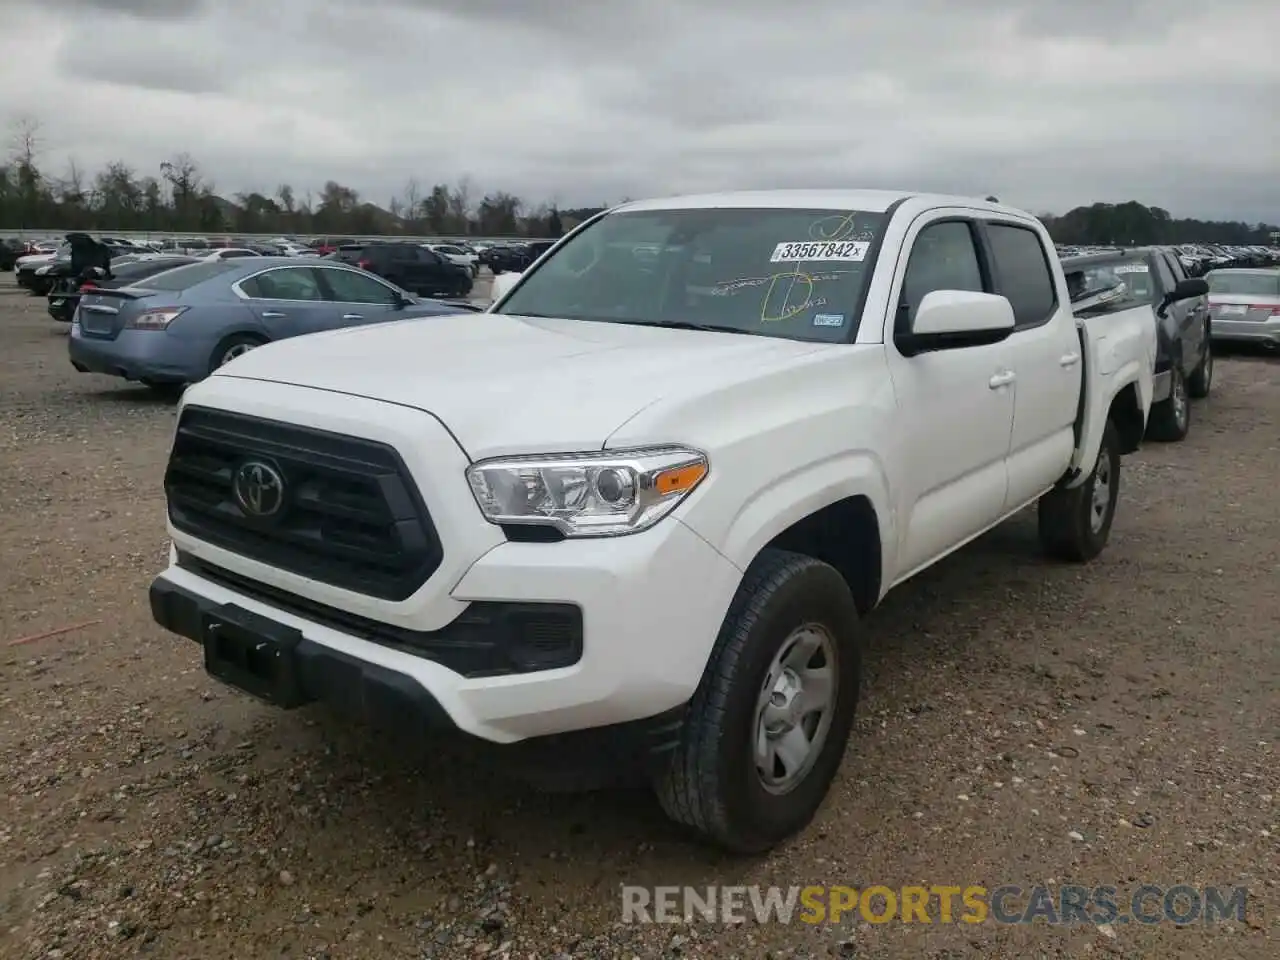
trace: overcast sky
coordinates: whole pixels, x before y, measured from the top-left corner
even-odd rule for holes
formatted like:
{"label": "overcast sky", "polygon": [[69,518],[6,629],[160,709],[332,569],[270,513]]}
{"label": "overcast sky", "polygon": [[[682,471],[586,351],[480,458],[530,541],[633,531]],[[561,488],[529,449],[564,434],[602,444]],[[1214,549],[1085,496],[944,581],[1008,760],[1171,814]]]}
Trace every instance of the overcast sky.
{"label": "overcast sky", "polygon": [[224,195],[290,183],[299,195],[333,178],[383,206],[414,176],[424,185],[470,175],[478,192],[499,189],[568,207],[703,190],[798,186],[869,186],[989,194],[1038,212],[1062,212],[1082,203],[1136,199],[1183,216],[1280,221],[1280,0],[909,0],[869,4],[847,0],[60,0],[1,0],[0,15],[0,113],[35,115],[42,123],[44,165],[57,175],[71,157],[87,168],[118,158],[151,175],[175,151],[190,151]]}

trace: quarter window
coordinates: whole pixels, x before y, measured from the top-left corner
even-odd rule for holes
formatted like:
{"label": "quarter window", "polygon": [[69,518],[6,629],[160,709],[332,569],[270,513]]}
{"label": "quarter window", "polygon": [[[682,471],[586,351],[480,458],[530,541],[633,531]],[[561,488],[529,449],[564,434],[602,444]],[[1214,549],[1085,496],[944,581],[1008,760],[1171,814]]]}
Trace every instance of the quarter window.
{"label": "quarter window", "polygon": [[396,294],[393,289],[365,274],[350,270],[324,269],[323,276],[331,294],[331,299],[338,302],[393,305],[396,301]]}
{"label": "quarter window", "polygon": [[1057,306],[1057,295],[1047,256],[1038,234],[1033,230],[1024,227],[993,223],[986,225],[1000,287],[999,292],[1010,301],[1015,316],[1016,328],[1023,329],[1040,325],[1048,321]]}

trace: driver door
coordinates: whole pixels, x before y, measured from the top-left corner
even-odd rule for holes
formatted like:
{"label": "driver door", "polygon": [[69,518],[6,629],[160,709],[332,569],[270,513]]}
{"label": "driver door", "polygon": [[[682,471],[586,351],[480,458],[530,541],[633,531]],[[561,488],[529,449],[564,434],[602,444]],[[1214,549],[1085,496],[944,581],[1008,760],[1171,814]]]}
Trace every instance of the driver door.
{"label": "driver door", "polygon": [[1013,422],[1015,397],[1006,343],[950,348],[906,356],[894,344],[894,333],[909,331],[912,318],[926,294],[938,290],[992,292],[991,272],[980,251],[976,225],[961,212],[933,211],[913,223],[895,275],[895,311],[887,320],[884,348],[896,399],[897,412],[892,441],[899,475],[891,477],[891,488],[901,491],[895,505],[900,517],[898,551],[893,583],[899,582],[996,523],[1003,516],[1008,484],[1008,457]]}
{"label": "driver door", "polygon": [[401,295],[392,287],[364,271],[334,267],[316,267],[330,314],[332,328],[355,326],[401,318]]}

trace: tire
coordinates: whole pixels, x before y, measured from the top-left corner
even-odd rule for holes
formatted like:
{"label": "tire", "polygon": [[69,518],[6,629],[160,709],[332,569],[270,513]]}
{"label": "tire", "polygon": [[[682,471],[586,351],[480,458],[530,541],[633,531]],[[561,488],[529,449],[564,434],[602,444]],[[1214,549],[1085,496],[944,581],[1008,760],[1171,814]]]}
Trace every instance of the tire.
{"label": "tire", "polygon": [[[1038,524],[1040,541],[1045,552],[1054,559],[1077,563],[1088,562],[1100,554],[1106,545],[1113,522],[1120,491],[1120,436],[1113,423],[1109,420],[1105,428],[1097,460],[1087,480],[1077,487],[1053,490],[1041,497],[1038,504]],[[1100,489],[1106,491],[1095,497]]]}
{"label": "tire", "polygon": [[211,373],[236,357],[267,342],[264,338],[253,334],[233,334],[223,339],[215,348],[210,358],[209,371]]}
{"label": "tire", "polygon": [[1189,400],[1187,383],[1182,373],[1179,360],[1175,359],[1170,374],[1170,397],[1152,406],[1146,432],[1146,438],[1160,442],[1180,442],[1188,435],[1191,409]]}
{"label": "tire", "polygon": [[[667,815],[717,845],[735,853],[760,853],[808,826],[825,797],[844,754],[856,710],[860,679],[858,614],[847,583],[833,567],[807,556],[767,548],[749,567],[733,599],[688,712],[668,766],[655,778],[655,790]],[[814,659],[823,659],[834,689],[824,710],[797,719],[764,695],[768,687],[784,698],[796,690],[780,691],[778,685],[796,679],[795,667],[804,664],[816,673]],[[756,747],[768,716],[763,709],[772,708],[777,728],[806,731],[812,751],[792,772],[796,778],[786,783],[786,766],[774,764],[766,775],[757,768]],[[779,661],[788,650],[800,652],[789,663]],[[776,732],[763,741],[774,750]]]}
{"label": "tire", "polygon": [[1211,393],[1214,363],[1212,344],[1208,327],[1206,327],[1204,335],[1204,351],[1200,362],[1187,381],[1187,388],[1189,396],[1194,399],[1206,399]]}

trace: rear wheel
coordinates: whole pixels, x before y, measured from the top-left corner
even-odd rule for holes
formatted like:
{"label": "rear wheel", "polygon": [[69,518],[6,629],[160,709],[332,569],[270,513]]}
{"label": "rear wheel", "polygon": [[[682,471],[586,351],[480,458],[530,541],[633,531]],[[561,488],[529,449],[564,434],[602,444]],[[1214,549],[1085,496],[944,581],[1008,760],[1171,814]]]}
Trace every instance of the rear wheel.
{"label": "rear wheel", "polygon": [[742,853],[763,852],[805,827],[819,808],[840,765],[853,721],[860,679],[857,608],[845,580],[833,567],[805,555],[769,549],[762,552],[745,574],[724,621],[702,679],[689,707],[678,746],[655,784],[661,804],[669,816],[726,849]]}
{"label": "rear wheel", "polygon": [[1106,545],[1118,502],[1120,479],[1120,437],[1114,423],[1107,421],[1096,463],[1088,479],[1077,487],[1054,489],[1040,498],[1038,505],[1039,536],[1045,552],[1053,558],[1073,562],[1084,562],[1094,559]]}
{"label": "rear wheel", "polygon": [[226,338],[215,347],[210,359],[209,369],[211,373],[220,367],[266,342],[262,337],[251,334],[235,334]]}
{"label": "rear wheel", "polygon": [[1203,399],[1208,397],[1212,389],[1213,366],[1214,361],[1209,328],[1207,326],[1204,333],[1204,351],[1200,362],[1188,380],[1187,385],[1189,395],[1195,399]]}
{"label": "rear wheel", "polygon": [[1187,383],[1182,372],[1179,359],[1175,359],[1170,374],[1170,394],[1168,398],[1152,406],[1146,433],[1147,438],[1162,442],[1178,442],[1185,439],[1189,430],[1190,406]]}

